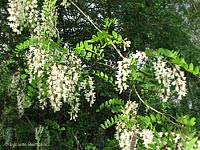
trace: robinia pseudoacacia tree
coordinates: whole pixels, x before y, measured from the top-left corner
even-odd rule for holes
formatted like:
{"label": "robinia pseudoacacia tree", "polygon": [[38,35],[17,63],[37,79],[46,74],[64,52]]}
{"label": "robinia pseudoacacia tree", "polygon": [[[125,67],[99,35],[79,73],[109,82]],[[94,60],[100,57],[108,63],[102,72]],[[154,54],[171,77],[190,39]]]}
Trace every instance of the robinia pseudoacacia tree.
{"label": "robinia pseudoacacia tree", "polygon": [[[10,15],[8,18],[10,27],[15,34],[20,34],[25,31],[29,33],[28,40],[18,44],[15,50],[16,57],[21,57],[24,63],[13,76],[13,80],[12,84],[17,96],[17,104],[19,115],[22,116],[25,109],[37,104],[42,109],[50,108],[55,112],[60,111],[65,102],[70,106],[69,114],[72,121],[77,119],[82,97],[92,106],[95,101],[95,89],[93,77],[95,75],[111,84],[116,91],[120,94],[124,92],[129,93],[128,99],[120,99],[120,97],[115,97],[101,104],[98,112],[105,108],[110,108],[114,116],[104,122],[101,127],[106,129],[116,123],[116,131],[115,138],[119,143],[119,147],[124,150],[141,149],[200,149],[200,143],[198,139],[198,134],[193,126],[195,125],[195,118],[193,117],[178,115],[175,117],[165,111],[165,107],[169,103],[178,105],[187,93],[187,87],[186,78],[183,72],[188,72],[200,78],[199,67],[194,67],[193,63],[187,64],[184,59],[179,56],[178,52],[164,49],[140,51],[123,55],[130,46],[130,42],[115,31],[108,32],[108,30],[100,30],[84,12],[72,1],[67,2],[63,0],[60,4],[57,0],[44,0],[41,7],[36,0],[9,0],[8,6],[8,11]],[[67,7],[68,4],[74,5],[98,31],[92,38],[79,43],[76,46],[73,50],[61,46],[62,39],[59,36],[59,32],[56,27],[57,23],[57,7]],[[119,57],[116,64],[111,64],[115,72],[115,76],[108,75],[104,72],[97,70],[87,70],[86,64],[81,60],[93,61],[93,60],[105,63],[105,47],[114,49]],[[116,23],[116,20],[106,19],[105,25],[108,29],[111,23]],[[36,137],[43,131],[44,127],[40,126],[35,129]],[[141,105],[145,106],[146,110],[145,114],[138,114]],[[163,112],[154,108],[153,105],[158,103]],[[38,138],[38,146],[40,140]]]}

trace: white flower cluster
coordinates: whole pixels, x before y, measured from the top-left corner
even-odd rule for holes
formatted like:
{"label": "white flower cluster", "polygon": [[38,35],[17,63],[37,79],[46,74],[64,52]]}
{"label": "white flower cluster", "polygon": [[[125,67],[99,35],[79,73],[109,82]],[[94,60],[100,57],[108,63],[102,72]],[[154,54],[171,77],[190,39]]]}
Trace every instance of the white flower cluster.
{"label": "white flower cluster", "polygon": [[90,107],[93,105],[96,98],[94,90],[94,85],[93,78],[92,77],[88,77],[88,78],[84,80],[81,84],[83,86],[80,86],[84,89],[84,93],[85,99],[88,100],[86,101],[90,103]]}
{"label": "white flower cluster", "polygon": [[35,139],[38,141],[40,141],[40,138],[42,133],[44,129],[44,127],[40,125],[38,126],[40,127],[36,127],[35,130]]}
{"label": "white flower cluster", "polygon": [[[29,84],[37,83],[36,89],[38,90],[37,94],[40,104],[43,109],[47,106],[49,99],[51,106],[54,111],[59,111],[61,108],[63,103],[67,103],[71,106],[70,115],[71,119],[75,119],[79,110],[80,100],[80,91],[84,90],[84,95],[86,99],[90,104],[90,107],[94,103],[95,99],[94,83],[91,76],[82,81],[79,81],[82,71],[81,60],[71,52],[65,53],[66,61],[62,64],[57,63],[57,60],[54,60],[54,56],[61,57],[62,54],[57,49],[49,47],[50,42],[49,39],[58,35],[56,24],[57,15],[56,6],[56,0],[54,1],[44,0],[41,11],[37,4],[37,0],[9,0],[9,6],[8,11],[11,17],[8,17],[9,23],[14,32],[20,34],[24,27],[29,27],[29,29],[32,29],[31,35],[31,39],[37,39],[41,43],[30,46],[29,50],[26,55],[27,59],[29,79]],[[22,96],[21,92],[18,92],[19,106],[22,106]],[[42,44],[42,42],[46,40],[47,37],[49,43]]]}
{"label": "white flower cluster", "polygon": [[187,91],[186,76],[185,78],[184,74],[183,70],[182,72],[179,66],[177,65],[175,65],[173,69],[174,75],[176,79],[176,80],[173,81],[172,84],[173,85],[175,86],[175,91],[177,92],[178,96],[177,100],[179,101],[182,100],[182,99],[185,95],[186,97]]}
{"label": "white flower cluster", "polygon": [[[75,119],[79,110],[79,104],[80,106],[79,99],[80,93],[79,95],[80,88],[79,83],[79,79],[81,72],[81,68],[80,63],[81,65],[80,59],[78,59],[73,53],[69,55],[68,60],[69,65],[54,64],[50,73],[47,81],[48,87],[48,93],[47,95],[50,100],[51,105],[54,110],[55,111],[59,111],[61,107],[62,103],[62,98],[64,103],[68,103],[71,107],[71,109],[70,113],[71,119]],[[71,62],[71,66],[70,64]]]}
{"label": "white flower cluster", "polygon": [[50,57],[48,53],[46,53],[44,49],[41,48],[41,46],[35,47],[37,46],[31,46],[29,49],[29,53],[27,55],[27,63],[29,67],[29,75],[30,75],[29,79],[29,83],[31,84],[33,79],[34,79],[37,74],[37,76],[38,78],[43,77],[44,69],[44,67],[46,63],[49,58]]}
{"label": "white flower cluster", "polygon": [[134,149],[136,143],[135,142],[135,135],[136,137],[134,130],[132,130],[124,129],[122,133],[121,132],[117,140],[119,141],[119,145],[122,150],[127,150]]}
{"label": "white flower cluster", "polygon": [[21,34],[21,30],[22,31],[24,27],[30,26],[31,28],[35,28],[37,26],[36,24],[38,17],[38,13],[37,9],[38,5],[37,4],[37,0],[8,0],[8,6],[9,8],[7,9],[10,15],[8,18],[9,22],[10,21],[9,25],[12,29],[14,33],[15,31],[17,34]]}
{"label": "white flower cluster", "polygon": [[[52,62],[50,55],[36,48],[32,47],[33,51],[28,58],[29,66],[29,70],[30,76],[29,80],[30,84],[36,77],[40,78],[37,85],[38,91],[38,98],[43,110],[47,105],[47,98],[48,98],[52,108],[55,112],[60,110],[64,102],[71,106],[70,115],[70,119],[76,119],[79,110],[80,100],[80,91],[82,90],[84,91],[84,95],[86,99],[90,104],[91,107],[95,100],[94,83],[91,76],[80,82],[79,79],[82,73],[81,60],[77,56],[72,53],[67,53],[65,57],[66,57],[67,61],[63,64],[54,63],[53,65],[45,68],[46,63]],[[42,80],[46,74],[48,76],[48,80]]]}
{"label": "white flower cluster", "polygon": [[115,138],[118,140],[120,148],[122,148],[122,150],[127,150],[134,149],[136,145],[136,136],[137,130],[135,126],[129,127],[128,128],[128,124],[130,120],[135,118],[137,113],[138,104],[134,102],[130,101],[128,101],[125,106],[125,109],[123,110],[123,114],[125,114],[127,118],[125,120],[118,122],[117,126],[116,127],[116,131]]}
{"label": "white flower cluster", "polygon": [[122,150],[126,150],[135,149],[138,140],[137,139],[137,135],[138,135],[142,138],[143,142],[145,148],[150,148],[149,145],[154,143],[153,140],[154,135],[152,131],[148,129],[144,129],[141,131],[139,131],[138,126],[139,125],[134,125],[131,127],[130,128],[129,123],[136,117],[137,113],[138,105],[136,102],[128,101],[125,106],[125,108],[122,113],[126,115],[126,119],[122,121],[118,122],[117,126],[116,127],[116,132],[115,137],[119,143],[119,145]]}
{"label": "white flower cluster", "polygon": [[44,148],[41,148],[41,144],[43,144],[43,146],[49,146],[50,144],[50,138],[49,131],[47,130],[48,128],[41,125],[37,126],[39,127],[35,127],[35,135],[36,145],[35,145],[37,148],[37,150],[41,150],[41,149],[43,150]]}
{"label": "white flower cluster", "polygon": [[127,38],[125,38],[123,43],[123,45],[124,43],[123,48],[125,52],[127,48],[131,46],[131,41],[128,41]]}
{"label": "white flower cluster", "polygon": [[40,44],[39,46],[31,46],[30,45],[29,52],[26,57],[27,57],[28,72],[29,76],[28,80],[31,85],[34,80],[40,79],[37,84],[38,94],[38,98],[40,102],[42,108],[46,107],[47,103],[44,96],[45,94],[46,89],[43,87],[43,83],[42,79],[44,78],[46,69],[45,66],[50,60],[50,54],[45,52],[45,51]]}
{"label": "white flower cluster", "polygon": [[116,76],[117,80],[117,82],[116,82],[118,86],[119,90],[119,94],[120,93],[124,90],[125,90],[129,87],[127,83],[126,84],[127,77],[131,71],[130,69],[131,63],[131,59],[129,58],[125,58],[121,61],[116,62],[118,63],[118,68]]}
{"label": "white flower cluster", "polygon": [[174,89],[176,92],[178,96],[176,100],[173,101],[178,102],[185,96],[186,96],[187,92],[186,85],[186,77],[184,76],[184,72],[179,69],[181,68],[177,65],[174,65],[173,68],[167,67],[167,62],[159,59],[158,61],[154,63],[155,74],[159,84],[161,84],[162,87],[160,91],[159,95],[162,99],[163,102],[165,102],[171,97],[173,93],[172,90]]}
{"label": "white flower cluster", "polygon": [[125,104],[125,109],[123,110],[123,114],[126,114],[127,118],[127,120],[129,120],[136,117],[138,105],[135,101],[131,102],[133,101],[127,101],[126,106]]}
{"label": "white flower cluster", "polygon": [[126,83],[128,75],[131,73],[131,68],[130,68],[134,61],[132,59],[134,58],[136,60],[137,64],[137,69],[139,70],[144,67],[148,58],[149,57],[147,57],[145,52],[137,51],[136,50],[136,54],[132,54],[129,58],[123,58],[123,60],[117,62],[118,66],[117,67],[118,69],[116,74],[117,82],[116,82],[119,89],[119,93],[120,93],[124,90],[125,90],[130,86]]}
{"label": "white flower cluster", "polygon": [[38,148],[41,142],[43,131],[44,131],[44,127],[40,125],[38,126],[40,127],[36,127],[35,130],[35,139],[37,142],[37,146]]}
{"label": "white flower cluster", "polygon": [[148,58],[145,52],[140,51],[136,51],[136,53],[131,55],[133,56],[132,57],[136,60],[137,64],[137,69],[139,70],[144,67]]}
{"label": "white flower cluster", "polygon": [[50,101],[50,103],[54,111],[59,111],[61,107],[62,104],[61,99],[63,98],[65,102],[66,100],[67,90],[69,90],[70,89],[66,89],[66,84],[67,80],[65,80],[65,73],[67,69],[67,67],[59,64],[55,64],[50,68],[52,69],[49,76],[47,81],[49,86],[48,87],[48,93],[47,95]]}
{"label": "white flower cluster", "polygon": [[12,30],[18,34],[20,34],[24,27],[28,27],[32,29],[34,34],[31,36],[35,37],[34,33],[35,34],[41,38],[43,36],[47,33],[51,36],[57,35],[56,25],[56,21],[57,15],[55,10],[56,8],[56,1],[52,1],[46,0],[44,1],[42,6],[42,10],[40,11],[38,7],[37,0],[9,0],[8,5],[8,11],[10,15],[8,18],[9,22],[10,22],[9,25]]}
{"label": "white flower cluster", "polygon": [[[25,97],[26,97],[23,90],[25,89],[21,88],[24,87],[24,83],[19,79],[21,79],[20,76],[20,72],[17,72],[13,74],[11,81],[11,83],[8,89],[9,89],[9,96],[16,96],[17,101],[17,105],[18,113],[20,117],[22,116],[24,112],[23,103],[25,101]],[[21,84],[21,87],[20,87],[17,85]],[[22,83],[19,82],[21,81]]]}
{"label": "white flower cluster", "polygon": [[34,33],[40,38],[44,38],[41,36],[43,36],[48,33],[49,36],[52,37],[56,35],[57,35],[56,21],[57,17],[56,8],[56,1],[45,0],[43,3],[42,9],[40,14],[41,18],[37,19],[40,20],[37,24],[36,28],[34,29]]}
{"label": "white flower cluster", "polygon": [[24,114],[24,111],[23,104],[25,100],[26,96],[23,90],[19,88],[18,87],[17,96],[17,103],[18,113],[20,117]]}
{"label": "white flower cluster", "polygon": [[153,138],[154,136],[153,131],[152,131],[148,129],[144,129],[139,133],[143,140],[143,143],[146,149],[147,148],[148,150],[149,146],[147,145],[155,143],[153,142]]}

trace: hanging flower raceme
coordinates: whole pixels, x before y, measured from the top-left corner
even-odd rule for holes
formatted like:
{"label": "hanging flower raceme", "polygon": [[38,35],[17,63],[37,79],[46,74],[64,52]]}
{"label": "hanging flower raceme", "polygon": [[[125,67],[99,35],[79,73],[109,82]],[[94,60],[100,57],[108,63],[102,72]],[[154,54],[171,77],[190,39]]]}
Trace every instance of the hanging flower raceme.
{"label": "hanging flower raceme", "polygon": [[137,70],[135,71],[138,71],[143,68],[145,67],[146,62],[148,58],[149,57],[147,57],[145,52],[137,51],[136,52],[136,53],[129,56],[130,57],[125,58],[124,57],[122,61],[118,61],[117,63],[118,65],[117,67],[118,69],[116,73],[117,83],[116,81],[119,91],[120,94],[123,90],[127,90],[129,86],[127,82],[127,80],[131,72],[131,66],[135,63],[137,67]]}
{"label": "hanging flower raceme", "polygon": [[134,102],[130,101],[127,101],[127,102],[124,109],[122,113],[125,115],[126,115],[126,119],[117,123],[116,130],[115,138],[119,143],[120,148],[123,150],[127,150],[134,149],[136,145],[137,139],[136,141],[136,136],[137,130],[136,126],[129,127],[128,124],[130,120],[135,118],[137,114],[137,112],[138,104]]}
{"label": "hanging flower raceme", "polygon": [[81,84],[82,89],[83,87],[85,99],[90,103],[90,107],[93,105],[96,98],[94,90],[94,85],[93,78],[91,77],[86,78]]}
{"label": "hanging flower raceme", "polygon": [[[30,85],[34,84],[33,88],[38,92],[34,93],[37,97],[41,107],[43,110],[49,103],[54,112],[59,111],[64,103],[69,104],[70,108],[69,113],[71,119],[76,119],[80,104],[80,92],[83,91],[85,98],[90,104],[91,107],[95,100],[94,82],[92,77],[87,77],[82,81],[79,79],[82,75],[82,64],[81,60],[75,55],[71,52],[66,52],[64,53],[59,50],[58,45],[51,40],[52,37],[58,37],[58,31],[56,27],[57,14],[56,5],[57,0],[50,1],[48,0],[44,0],[42,7],[38,7],[37,0],[9,0],[8,7],[8,11],[10,15],[8,18],[10,26],[15,33],[20,34],[25,27],[28,27],[30,30],[30,36],[32,41],[38,41],[30,47],[26,54],[27,64],[28,68],[26,72],[28,75],[28,80]],[[22,100],[21,96],[21,92],[18,92],[18,107],[21,108],[25,99]],[[55,58],[63,56],[66,58],[62,64]],[[25,97],[25,93],[22,95]]]}
{"label": "hanging flower raceme", "polygon": [[38,18],[37,26],[34,28],[33,32],[34,32],[32,36],[36,38],[42,39],[44,36],[48,34],[49,37],[53,37],[57,36],[56,19],[57,19],[56,4],[56,0],[52,1],[48,0],[46,0],[43,2],[42,9],[40,15],[42,17]]}
{"label": "hanging flower raceme", "polygon": [[126,83],[129,73],[131,73],[130,67],[131,65],[131,59],[129,58],[125,58],[121,61],[116,62],[118,63],[118,68],[116,76],[117,80],[117,82],[116,82],[119,89],[120,94],[123,90],[125,90],[129,87],[127,83]]}
{"label": "hanging flower raceme", "polygon": [[173,65],[172,68],[168,67],[166,61],[160,59],[154,63],[155,74],[156,78],[157,79],[159,84],[161,84],[161,88],[159,93],[160,93],[159,95],[163,102],[165,102],[172,97],[173,92],[174,90],[177,94],[178,98],[173,100],[176,102],[179,102],[185,95],[186,97],[187,92],[186,85],[186,79],[184,76],[184,72],[179,69],[181,68],[177,65]]}
{"label": "hanging flower raceme", "polygon": [[38,5],[37,4],[37,0],[9,0],[8,2],[8,6],[9,8],[7,9],[10,15],[8,18],[9,22],[10,29],[11,27],[14,33],[15,31],[17,34],[21,34],[21,30],[22,31],[24,27],[28,27],[28,26],[32,28],[32,29],[36,27],[37,25],[38,13],[37,9]]}
{"label": "hanging flower raceme", "polygon": [[150,147],[147,145],[152,144],[155,142],[153,142],[153,138],[154,136],[153,131],[152,131],[148,129],[144,129],[139,133],[142,138],[143,142],[145,148],[149,149]]}
{"label": "hanging flower raceme", "polygon": [[145,52],[139,51],[137,50],[135,54],[132,54],[132,57],[136,60],[137,64],[137,68],[139,71],[142,67],[143,69],[145,65],[148,58]]}
{"label": "hanging flower raceme", "polygon": [[[126,119],[122,120],[117,123],[116,130],[115,138],[119,143],[120,148],[123,150],[132,150],[136,149],[137,145],[138,139],[141,139],[143,142],[144,148],[150,149],[149,144],[153,144],[155,143],[153,140],[154,134],[152,130],[146,129],[139,130],[139,127],[137,123],[134,125],[132,124],[134,121],[137,115],[138,104],[136,102],[128,101],[127,102],[122,112],[126,117]],[[131,123],[131,127],[130,125]]]}
{"label": "hanging flower raceme", "polygon": [[[77,56],[70,52],[65,54],[66,61],[61,64],[60,63],[56,63],[52,57],[53,54],[48,53],[40,48],[30,47],[29,55],[27,56],[27,60],[29,67],[29,82],[30,84],[37,78],[38,99],[43,110],[46,106],[47,108],[48,100],[54,112],[59,111],[64,103],[69,104],[71,108],[69,112],[70,118],[75,120],[77,116],[79,110],[80,102],[80,91],[83,90],[85,98],[90,104],[91,107],[94,102],[96,97],[95,96],[94,85],[93,78],[91,77],[86,78],[82,81],[78,80],[82,74],[82,68],[81,64],[82,64],[81,60]],[[59,56],[59,52],[56,50],[54,50],[55,55]]]}
{"label": "hanging flower raceme", "polygon": [[29,51],[27,55],[27,63],[29,67],[29,73],[30,77],[29,80],[30,85],[32,81],[35,77],[37,75],[38,78],[42,77],[44,73],[45,65],[49,59],[50,57],[49,53],[46,53],[44,49],[43,50],[42,46],[31,46],[29,49]]}

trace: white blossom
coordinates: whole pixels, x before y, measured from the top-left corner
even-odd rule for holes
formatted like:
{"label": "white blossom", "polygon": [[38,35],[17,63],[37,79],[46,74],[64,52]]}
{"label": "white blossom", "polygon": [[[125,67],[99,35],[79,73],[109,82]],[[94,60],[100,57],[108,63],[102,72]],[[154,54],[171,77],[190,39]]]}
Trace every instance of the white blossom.
{"label": "white blossom", "polygon": [[88,78],[84,80],[81,84],[83,84],[80,86],[84,89],[84,93],[85,99],[88,100],[86,101],[90,103],[90,108],[92,105],[92,103],[93,105],[96,98],[94,90],[94,85],[93,78],[89,76]]}
{"label": "white blossom", "polygon": [[7,19],[10,21],[9,25],[12,29],[14,33],[15,31],[17,34],[21,34],[21,30],[22,31],[24,27],[31,26],[29,27],[35,28],[36,26],[37,19],[35,18],[38,18],[38,13],[37,6],[38,8],[37,1],[38,0],[9,0],[8,3],[8,9],[7,9],[10,15]]}
{"label": "white blossom", "polygon": [[118,63],[118,68],[116,76],[117,80],[117,82],[116,82],[119,89],[119,93],[120,93],[124,90],[125,90],[129,87],[127,83],[126,84],[127,78],[128,76],[131,71],[130,68],[131,63],[131,59],[129,58],[125,58],[121,61],[116,62]]}
{"label": "white blossom", "polygon": [[197,143],[197,148],[199,148],[200,150],[200,140],[198,140]]}
{"label": "white blossom", "polygon": [[133,139],[135,135],[135,132],[130,130],[130,131],[126,129],[125,128],[121,134],[120,134],[118,139],[117,140],[119,141],[119,145],[122,150],[130,150],[132,145],[131,144]]}
{"label": "white blossom", "polygon": [[130,47],[131,43],[131,41],[127,41],[127,39],[125,39],[124,42],[124,46],[123,47],[125,52],[126,50],[127,49],[125,48]]}
{"label": "white blossom", "polygon": [[131,102],[133,101],[127,101],[126,106],[125,104],[125,109],[123,110],[123,114],[126,114],[127,115],[127,119],[130,119],[136,116],[137,112],[138,105],[135,101]]}
{"label": "white blossom", "polygon": [[[38,7],[37,0],[9,0],[8,5],[9,19],[9,25],[15,33],[21,34],[23,28],[28,27],[31,32],[30,39],[36,40],[40,42],[40,44],[35,44],[29,47],[29,49],[26,54],[26,58],[28,67],[28,78],[29,84],[36,84],[37,93],[37,97],[41,107],[43,110],[49,103],[54,112],[59,111],[64,103],[70,104],[70,111],[69,109],[70,118],[75,120],[78,115],[77,114],[79,110],[81,93],[82,89],[86,100],[90,103],[90,107],[94,102],[96,97],[95,95],[93,78],[91,77],[86,78],[84,81],[80,81],[79,79],[82,74],[82,70],[81,61],[77,56],[70,52],[64,54],[66,59],[61,65],[56,59],[55,61],[54,56],[61,57],[61,52],[57,49],[52,49],[47,43],[43,44],[46,39],[46,34],[50,38],[57,36],[56,20],[57,18],[56,1],[44,0],[42,7]],[[19,107],[22,107],[23,98],[21,92],[18,92],[18,103]]]}
{"label": "white blossom", "polygon": [[[24,114],[24,111],[23,104],[26,99],[25,100],[26,96],[24,91],[25,83],[21,80],[20,76],[20,72],[15,72],[17,73],[14,73],[12,77],[10,86],[9,87],[9,96],[15,96],[17,101],[17,105],[18,113],[20,117]],[[21,87],[19,87],[19,84],[21,84]],[[29,103],[29,107],[31,104],[32,103]]]}
{"label": "white blossom", "polygon": [[177,142],[181,139],[180,134],[175,134],[174,140],[173,138],[174,143],[179,143]]}
{"label": "white blossom", "polygon": [[161,88],[159,92],[159,95],[163,102],[165,102],[173,96],[173,88],[177,94],[178,98],[173,100],[176,102],[179,102],[187,93],[186,83],[186,79],[184,76],[184,72],[179,69],[181,68],[177,65],[172,66],[172,68],[168,67],[166,61],[159,59],[158,60],[158,61],[154,63],[155,75],[156,76],[155,78],[161,86]]}
{"label": "white blossom", "polygon": [[128,101],[127,102],[124,109],[122,113],[126,115],[127,119],[124,120],[117,123],[116,130],[115,138],[119,143],[120,148],[123,150],[130,150],[130,148],[134,149],[136,145],[137,141],[136,136],[137,130],[135,126],[129,127],[128,126],[129,121],[135,117],[136,117],[138,104],[136,102]]}
{"label": "white blossom", "polygon": [[155,143],[153,142],[153,138],[154,136],[153,131],[152,131],[148,129],[144,129],[140,132],[140,136],[142,137],[144,143],[143,143],[146,149],[147,148],[148,150],[149,146],[147,145]]}
{"label": "white blossom", "polygon": [[137,50],[135,54],[132,54],[132,57],[136,60],[137,64],[137,69],[139,70],[144,67],[148,58],[145,52],[139,51]]}

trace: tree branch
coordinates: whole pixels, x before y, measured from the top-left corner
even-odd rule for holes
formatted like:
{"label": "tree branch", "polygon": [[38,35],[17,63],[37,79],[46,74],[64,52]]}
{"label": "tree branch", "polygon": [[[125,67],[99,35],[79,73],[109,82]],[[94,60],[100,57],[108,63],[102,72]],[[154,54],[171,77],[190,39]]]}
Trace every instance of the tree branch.
{"label": "tree branch", "polygon": [[[71,4],[84,15],[84,16],[92,25],[92,27],[93,25],[95,29],[101,33],[103,32],[95,25],[95,24],[90,18],[90,17],[81,10],[72,0],[70,0]],[[112,43],[113,44],[111,44],[116,51],[119,55],[121,57],[124,59],[124,57],[121,53],[119,49]]]}

